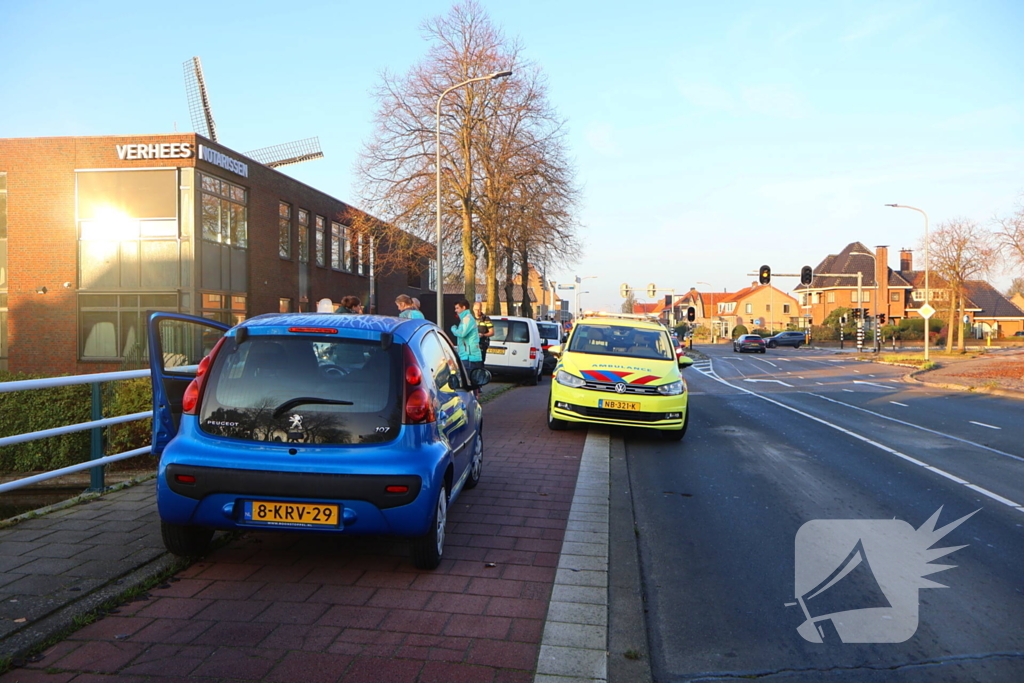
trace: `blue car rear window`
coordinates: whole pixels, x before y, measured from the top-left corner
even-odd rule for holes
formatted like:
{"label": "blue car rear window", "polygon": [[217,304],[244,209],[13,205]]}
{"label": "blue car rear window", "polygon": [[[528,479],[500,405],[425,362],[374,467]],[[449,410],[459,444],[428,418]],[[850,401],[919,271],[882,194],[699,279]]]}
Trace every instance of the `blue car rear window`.
{"label": "blue car rear window", "polygon": [[397,438],[401,423],[400,348],[395,344],[384,350],[379,341],[303,336],[253,336],[238,346],[229,338],[213,364],[199,413],[201,429],[209,434],[253,441],[322,444],[379,443]]}

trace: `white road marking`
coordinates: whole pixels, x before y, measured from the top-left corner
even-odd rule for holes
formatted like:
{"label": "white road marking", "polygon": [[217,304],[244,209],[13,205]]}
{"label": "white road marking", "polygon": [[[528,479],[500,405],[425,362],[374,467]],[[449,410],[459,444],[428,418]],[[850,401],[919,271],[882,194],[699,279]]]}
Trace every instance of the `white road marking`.
{"label": "white road marking", "polygon": [[855,393],[854,390],[843,388],[842,391],[851,393]]}
{"label": "white road marking", "polygon": [[823,386],[824,386],[824,383],[820,382],[816,382],[816,384]]}
{"label": "white road marking", "polygon": [[773,367],[777,368],[779,367],[775,364],[771,362],[764,359],[760,359],[756,358],[753,360],[759,360],[762,362],[768,363],[768,364],[773,366]]}
{"label": "white road marking", "polygon": [[889,389],[892,387],[871,382],[864,381],[858,380],[854,380],[853,383],[856,384],[861,384],[873,386],[885,389]]}
{"label": "white road marking", "polygon": [[895,401],[890,401],[891,404],[894,404],[903,407],[908,407],[908,405],[906,404]]}
{"label": "white road marking", "polygon": [[749,379],[744,379],[745,382],[754,382],[773,383],[777,383],[787,387],[792,387],[793,385],[784,382],[780,380],[768,379],[751,379],[747,378]]}
{"label": "white road marking", "polygon": [[1011,507],[1020,507],[1020,504],[998,495],[982,487],[971,484],[966,484],[967,488],[974,490],[992,499]]}
{"label": "white road marking", "polygon": [[[841,432],[849,436],[928,470],[955,481],[960,478],[954,479],[953,475],[871,439],[833,423],[805,412],[769,397],[736,385],[731,384],[716,375],[712,375],[713,379],[742,392],[750,394],[784,409],[795,413]],[[1012,501],[981,487],[962,480],[964,486],[1001,503],[1008,506],[1013,507],[1019,511],[1024,512],[1024,507]],[[858,408],[841,402],[825,398],[827,400],[851,407]],[[1024,459],[1008,454],[1004,454],[1019,460]],[[992,451],[1000,453],[994,449],[987,448]],[[898,422],[902,421],[886,418]],[[955,437],[948,437],[961,441]],[[821,399],[826,397],[817,396]],[[876,414],[865,410],[865,412]],[[809,395],[818,396],[813,394]]]}
{"label": "white road marking", "polygon": [[861,407],[846,403],[824,396],[807,392],[809,395],[856,410],[868,413],[876,417],[901,424],[902,425],[913,428],[969,445],[1022,462],[1024,462],[1024,457],[1022,457],[1009,453],[981,444],[945,433],[934,430],[875,412]]}
{"label": "white road marking", "polygon": [[1001,430],[1001,427],[999,427],[975,421],[968,421],[972,424],[973,424],[991,429],[997,430]]}
{"label": "white road marking", "polygon": [[928,466],[925,468],[958,483],[966,485],[970,483],[969,482],[944,471],[939,469],[932,466]]}

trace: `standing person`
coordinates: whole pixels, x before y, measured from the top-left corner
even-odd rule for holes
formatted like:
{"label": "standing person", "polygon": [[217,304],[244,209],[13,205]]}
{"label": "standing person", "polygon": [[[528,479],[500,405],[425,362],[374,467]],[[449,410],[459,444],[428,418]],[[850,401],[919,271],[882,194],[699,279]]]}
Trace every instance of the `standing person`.
{"label": "standing person", "polygon": [[[471,311],[469,302],[465,299],[461,299],[455,305],[455,311],[459,319],[459,324],[451,326],[451,330],[457,341],[458,355],[469,372],[477,368],[483,367],[482,357],[480,349],[478,328],[476,320]],[[479,396],[479,388],[474,388],[475,393]]]}
{"label": "standing person", "polygon": [[414,297],[411,298],[411,299],[413,306],[417,311],[421,311],[421,304],[419,299]]}
{"label": "standing person", "polygon": [[356,296],[346,296],[341,299],[339,308],[336,314],[347,315],[354,315],[363,313],[361,302]]}
{"label": "standing person", "polygon": [[481,307],[478,311],[477,316],[477,323],[480,340],[481,360],[485,362],[491,339],[494,335],[494,327],[491,320]]}
{"label": "standing person", "polygon": [[400,312],[398,317],[408,319],[425,319],[425,317],[414,305],[412,298],[405,294],[401,294],[397,297],[395,302]]}

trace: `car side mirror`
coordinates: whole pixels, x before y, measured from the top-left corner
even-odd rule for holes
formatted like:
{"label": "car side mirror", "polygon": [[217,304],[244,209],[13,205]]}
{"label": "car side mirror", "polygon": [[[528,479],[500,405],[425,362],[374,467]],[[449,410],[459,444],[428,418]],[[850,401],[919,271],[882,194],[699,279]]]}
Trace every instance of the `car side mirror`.
{"label": "car side mirror", "polygon": [[561,356],[562,350],[562,345],[551,345],[547,350],[549,354],[557,358]]}
{"label": "car side mirror", "polygon": [[685,355],[683,355],[678,358],[678,364],[681,369],[685,369],[689,367],[694,363],[693,359]]}
{"label": "car side mirror", "polygon": [[491,382],[492,376],[491,372],[484,368],[475,368],[470,373],[470,378],[473,385],[479,387],[486,385]]}

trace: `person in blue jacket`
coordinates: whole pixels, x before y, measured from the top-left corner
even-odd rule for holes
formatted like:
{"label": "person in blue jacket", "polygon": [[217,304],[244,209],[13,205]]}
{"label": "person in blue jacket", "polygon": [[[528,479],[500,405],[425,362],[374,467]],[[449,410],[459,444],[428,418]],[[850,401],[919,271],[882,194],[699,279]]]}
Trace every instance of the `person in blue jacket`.
{"label": "person in blue jacket", "polygon": [[457,350],[459,357],[468,371],[483,367],[477,322],[470,309],[470,304],[465,298],[455,303],[455,310],[459,318],[459,324],[451,326],[451,330],[457,341]]}
{"label": "person in blue jacket", "polygon": [[424,315],[414,306],[413,299],[409,296],[405,294],[400,294],[396,299],[396,305],[400,312],[398,317],[405,319],[425,319]]}

